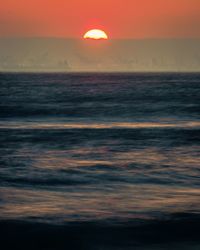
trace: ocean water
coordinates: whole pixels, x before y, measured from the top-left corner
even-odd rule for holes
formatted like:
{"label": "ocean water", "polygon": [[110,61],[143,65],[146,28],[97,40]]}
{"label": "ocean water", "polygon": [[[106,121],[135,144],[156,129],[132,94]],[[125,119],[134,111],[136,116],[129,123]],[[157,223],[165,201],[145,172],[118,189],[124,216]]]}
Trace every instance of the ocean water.
{"label": "ocean water", "polygon": [[[182,228],[188,232],[178,237],[182,239],[187,236],[196,236],[199,229],[200,201],[200,74],[101,74],[97,73],[73,74],[11,74],[1,73],[0,78],[0,216],[1,225],[7,226],[9,232],[13,230],[13,224],[22,223],[30,225],[40,225],[40,229],[47,225],[56,228],[70,227],[83,228],[81,232],[92,232],[97,231],[94,238],[103,244],[97,235],[102,235],[106,228],[118,229],[131,228],[140,233],[134,237],[143,240],[143,232],[152,231],[152,225],[148,231],[146,227],[153,224],[154,236],[162,231],[164,236],[172,230],[174,234]],[[130,236],[130,229],[129,233],[120,231],[120,235]],[[85,230],[85,225],[90,225],[92,229]],[[98,228],[104,228],[100,233]],[[156,237],[152,236],[147,239]]]}

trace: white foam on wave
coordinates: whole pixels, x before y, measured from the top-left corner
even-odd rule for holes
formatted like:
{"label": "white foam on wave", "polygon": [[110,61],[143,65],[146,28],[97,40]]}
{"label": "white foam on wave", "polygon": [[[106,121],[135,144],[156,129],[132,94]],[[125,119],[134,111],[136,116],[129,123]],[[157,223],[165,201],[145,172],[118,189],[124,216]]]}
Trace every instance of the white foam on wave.
{"label": "white foam on wave", "polygon": [[181,122],[171,122],[167,123],[155,122],[96,122],[88,123],[84,122],[78,123],[71,123],[61,122],[57,123],[51,122],[50,123],[46,122],[13,122],[7,121],[9,122],[1,122],[0,125],[0,129],[115,129],[119,128],[130,129],[136,129],[145,128],[143,129],[160,128],[200,128],[200,121]]}

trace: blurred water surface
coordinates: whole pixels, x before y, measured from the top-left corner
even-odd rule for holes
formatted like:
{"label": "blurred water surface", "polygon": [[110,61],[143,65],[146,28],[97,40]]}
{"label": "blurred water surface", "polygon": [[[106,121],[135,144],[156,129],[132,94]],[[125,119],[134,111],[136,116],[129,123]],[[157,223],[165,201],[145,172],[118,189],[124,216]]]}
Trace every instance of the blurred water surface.
{"label": "blurred water surface", "polygon": [[0,187],[0,219],[18,219],[39,221],[60,224],[71,222],[98,221],[105,223],[120,223],[131,220],[164,218],[170,214],[180,212],[195,214],[200,212],[200,74],[105,74],[0,74]]}

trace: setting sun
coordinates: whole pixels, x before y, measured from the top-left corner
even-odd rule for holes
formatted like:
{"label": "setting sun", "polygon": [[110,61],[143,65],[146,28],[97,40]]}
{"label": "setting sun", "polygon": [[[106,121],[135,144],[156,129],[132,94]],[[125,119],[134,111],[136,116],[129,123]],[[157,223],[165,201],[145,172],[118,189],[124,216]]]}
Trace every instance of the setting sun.
{"label": "setting sun", "polygon": [[108,38],[107,34],[103,31],[98,29],[93,29],[88,31],[84,34],[83,38],[84,36],[84,39],[93,39],[97,40],[104,39],[108,39]]}

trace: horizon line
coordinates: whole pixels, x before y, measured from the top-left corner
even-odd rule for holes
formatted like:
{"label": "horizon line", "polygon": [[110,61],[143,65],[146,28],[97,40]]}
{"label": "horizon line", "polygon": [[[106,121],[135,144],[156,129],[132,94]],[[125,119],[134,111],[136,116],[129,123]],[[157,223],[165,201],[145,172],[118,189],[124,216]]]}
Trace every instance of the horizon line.
{"label": "horizon line", "polygon": [[[120,40],[200,40],[200,37],[147,37],[139,38],[141,37],[130,38],[126,37],[122,38],[115,38],[109,37],[109,39],[105,41]],[[86,40],[82,37],[76,37],[58,36],[0,36],[0,39],[58,39],[75,40]]]}

